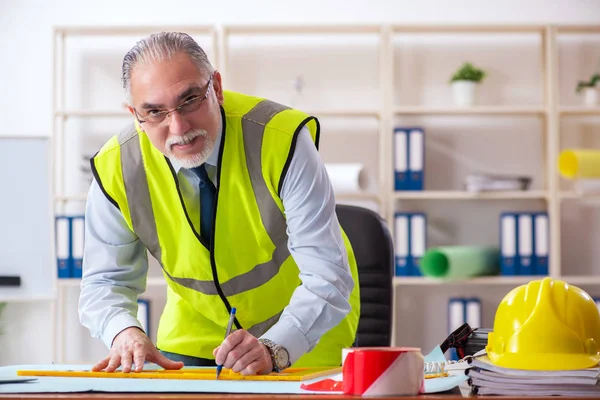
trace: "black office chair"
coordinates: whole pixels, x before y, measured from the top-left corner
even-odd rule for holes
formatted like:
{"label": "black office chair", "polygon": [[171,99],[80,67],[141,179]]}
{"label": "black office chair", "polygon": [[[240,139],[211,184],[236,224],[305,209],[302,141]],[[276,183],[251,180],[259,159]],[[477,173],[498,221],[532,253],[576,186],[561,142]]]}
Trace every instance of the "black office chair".
{"label": "black office chair", "polygon": [[356,346],[364,347],[369,346],[391,346],[393,297],[394,257],[393,242],[385,221],[375,212],[361,207],[337,204],[336,211],[340,224],[346,233],[353,248],[357,262],[360,288],[361,310],[358,328]]}

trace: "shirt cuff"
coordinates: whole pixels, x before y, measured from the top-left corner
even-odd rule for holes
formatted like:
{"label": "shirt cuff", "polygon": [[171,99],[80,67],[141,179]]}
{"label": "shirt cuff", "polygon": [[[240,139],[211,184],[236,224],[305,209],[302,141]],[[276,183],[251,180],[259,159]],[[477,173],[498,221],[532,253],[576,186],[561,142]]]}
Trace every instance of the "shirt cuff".
{"label": "shirt cuff", "polygon": [[269,339],[275,343],[281,345],[286,348],[289,354],[291,364],[293,364],[305,353],[309,350],[310,346],[309,342],[305,335],[293,324],[285,320],[279,320],[276,324],[271,327],[261,338]]}
{"label": "shirt cuff", "polygon": [[127,313],[123,313],[117,315],[110,320],[105,329],[102,338],[102,340],[109,350],[111,348],[115,337],[122,331],[130,327],[137,327],[143,331],[144,331],[142,326],[138,320]]}

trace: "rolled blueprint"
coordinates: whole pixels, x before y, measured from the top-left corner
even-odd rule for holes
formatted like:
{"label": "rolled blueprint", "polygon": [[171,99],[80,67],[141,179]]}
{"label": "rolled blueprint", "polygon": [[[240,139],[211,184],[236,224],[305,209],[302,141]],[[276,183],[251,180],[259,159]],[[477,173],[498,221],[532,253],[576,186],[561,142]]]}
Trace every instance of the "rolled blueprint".
{"label": "rolled blueprint", "polygon": [[496,247],[474,246],[444,246],[440,247],[428,249],[421,260],[421,267],[423,275],[427,276],[451,279],[458,279],[484,275],[496,275],[499,271],[499,251]]}
{"label": "rolled blueprint", "polygon": [[559,156],[558,163],[559,172],[563,177],[571,179],[586,178],[600,178],[600,150],[586,149],[568,149],[562,151]]}
{"label": "rolled blueprint", "polygon": [[365,190],[368,186],[368,175],[363,165],[358,163],[326,163],[325,166],[331,181],[333,188],[336,193],[355,193]]}

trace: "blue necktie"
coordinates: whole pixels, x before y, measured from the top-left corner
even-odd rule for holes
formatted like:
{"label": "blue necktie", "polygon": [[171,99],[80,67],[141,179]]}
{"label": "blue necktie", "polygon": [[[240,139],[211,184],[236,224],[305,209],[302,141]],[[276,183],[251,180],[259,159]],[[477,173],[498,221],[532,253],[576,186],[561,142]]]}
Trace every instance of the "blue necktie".
{"label": "blue necktie", "polygon": [[213,212],[214,200],[216,189],[213,183],[209,178],[205,168],[205,163],[197,167],[191,169],[200,179],[199,188],[200,186],[200,217],[201,235],[206,241],[210,242],[212,228]]}

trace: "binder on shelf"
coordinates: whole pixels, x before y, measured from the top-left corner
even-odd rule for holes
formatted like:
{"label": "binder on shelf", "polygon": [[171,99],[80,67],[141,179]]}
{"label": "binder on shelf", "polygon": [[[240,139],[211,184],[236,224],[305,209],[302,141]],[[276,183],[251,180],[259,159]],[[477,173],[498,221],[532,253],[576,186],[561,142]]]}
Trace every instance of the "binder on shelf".
{"label": "binder on shelf", "polygon": [[65,216],[55,216],[55,240],[57,264],[57,270],[58,278],[70,278],[71,250],[72,246],[71,241],[71,221],[69,217]]}
{"label": "binder on shelf", "polygon": [[533,251],[534,243],[533,220],[533,214],[529,213],[519,213],[517,217],[518,231],[517,235],[518,239],[518,266],[516,269],[517,275],[534,275],[533,264]]}
{"label": "binder on shelf", "polygon": [[600,297],[593,297],[593,301],[594,300],[598,310],[600,313]]}
{"label": "binder on shelf", "polygon": [[409,190],[408,151],[408,130],[401,128],[396,128],[394,132],[394,186],[396,191],[405,190]]}
{"label": "binder on shelf", "polygon": [[76,278],[82,278],[82,266],[84,247],[84,231],[85,233],[84,224],[84,216],[73,216],[71,219],[71,232],[72,236],[71,240],[72,244],[72,252],[71,273],[71,277]]}
{"label": "binder on shelf", "polygon": [[150,337],[150,301],[146,299],[137,299],[138,307],[137,318],[147,336]]}
{"label": "binder on shelf", "polygon": [[410,275],[413,276],[422,276],[420,265],[421,261],[426,249],[426,217],[424,213],[412,213],[409,225],[410,239],[409,265]]}
{"label": "binder on shelf", "polygon": [[517,213],[503,212],[500,217],[500,247],[501,251],[500,270],[501,275],[508,276],[516,276],[518,263],[517,242],[518,237],[517,220]]}
{"label": "binder on shelf", "polygon": [[482,312],[481,299],[473,297],[471,298],[465,299],[465,317],[466,323],[468,323],[470,327],[474,329],[482,327]]}
{"label": "binder on shelf", "polygon": [[[467,319],[466,312],[466,303],[465,299],[461,298],[450,298],[448,302],[448,316],[447,320],[448,326],[448,335],[449,335],[465,323]],[[458,358],[455,348],[450,348],[445,356],[450,360],[457,360]]]}
{"label": "binder on shelf", "polygon": [[534,231],[534,244],[533,271],[535,275],[548,275],[550,238],[549,237],[549,218],[547,212],[534,213],[534,223],[533,227]]}
{"label": "binder on shelf", "polygon": [[395,242],[394,246],[395,250],[395,276],[410,276],[409,265],[409,244],[410,240],[409,233],[409,215],[404,213],[395,213]]}
{"label": "binder on shelf", "polygon": [[408,157],[409,165],[409,190],[418,191],[423,190],[424,182],[424,132],[422,128],[410,128],[408,139],[409,151]]}

